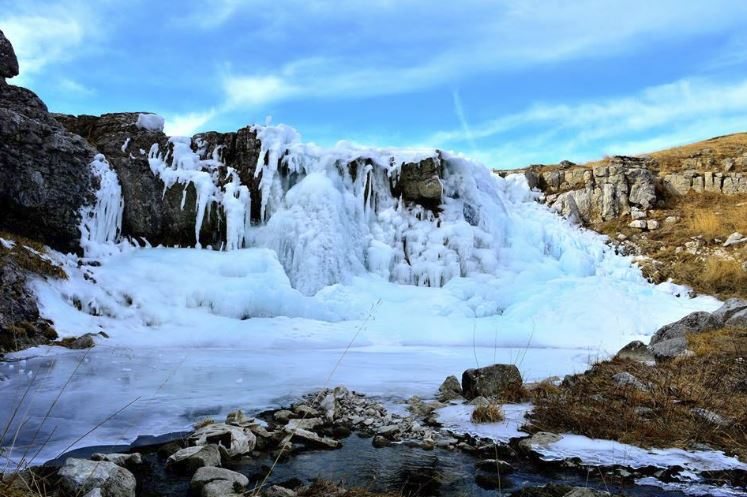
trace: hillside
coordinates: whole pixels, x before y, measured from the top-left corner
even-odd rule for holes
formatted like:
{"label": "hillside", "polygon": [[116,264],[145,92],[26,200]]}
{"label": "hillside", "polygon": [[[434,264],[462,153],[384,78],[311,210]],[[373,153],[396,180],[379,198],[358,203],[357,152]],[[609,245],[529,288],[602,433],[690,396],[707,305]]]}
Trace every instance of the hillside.
{"label": "hillside", "polygon": [[[526,176],[529,184],[545,193],[544,201],[566,216],[610,237],[622,252],[637,256],[637,261],[649,279],[657,283],[668,280],[691,286],[697,292],[725,297],[747,297],[747,229],[747,133],[735,133],[635,157],[614,156],[580,165],[565,161],[558,164],[532,166],[518,171]],[[497,171],[502,177],[517,171]]]}

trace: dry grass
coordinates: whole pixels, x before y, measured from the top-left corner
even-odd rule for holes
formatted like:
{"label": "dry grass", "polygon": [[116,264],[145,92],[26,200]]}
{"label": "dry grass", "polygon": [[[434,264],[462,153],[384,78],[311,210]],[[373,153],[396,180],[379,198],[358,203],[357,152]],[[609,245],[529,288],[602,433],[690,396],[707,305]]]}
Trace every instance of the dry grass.
{"label": "dry grass", "polygon": [[205,427],[210,425],[215,424],[215,420],[211,418],[207,418],[199,420],[193,425],[194,430],[198,430]]}
{"label": "dry grass", "polygon": [[[715,295],[723,298],[736,297],[747,298],[747,272],[741,268],[747,260],[747,245],[725,248],[721,245],[731,233],[739,232],[747,235],[747,195],[724,195],[709,193],[698,194],[691,193],[685,196],[669,198],[665,209],[651,211],[651,217],[660,221],[661,228],[643,235],[627,226],[629,219],[616,219],[605,223],[595,228],[614,239],[620,232],[632,238],[643,253],[657,262],[640,264],[646,276],[657,283],[668,279],[693,287],[697,292]],[[675,224],[665,224],[664,219],[669,216],[677,216],[681,220]],[[698,253],[692,254],[686,248],[686,244],[698,244]]]}
{"label": "dry grass", "polygon": [[471,421],[474,423],[490,423],[502,421],[505,419],[503,411],[500,404],[495,403],[484,404],[476,406],[471,415]]}
{"label": "dry grass", "polygon": [[723,159],[738,157],[747,152],[747,133],[738,133],[727,135],[652,153],[648,155],[655,159],[659,165],[661,172],[683,171],[683,161],[688,158],[698,156],[712,161],[712,165],[707,168],[711,170],[721,170],[720,164]]}
{"label": "dry grass", "polygon": [[[647,447],[692,447],[698,444],[706,444],[743,458],[747,456],[747,337],[747,330],[733,330],[725,329],[691,336],[691,347],[695,355],[651,366],[632,361],[616,360],[600,362],[585,373],[566,380],[556,392],[535,399],[536,406],[531,418],[532,429],[559,432],[573,432],[596,438],[612,439]],[[618,385],[612,377],[619,372],[627,372],[635,376],[646,388],[640,389],[630,385]]]}
{"label": "dry grass", "polygon": [[0,243],[0,261],[6,257],[14,261],[22,268],[30,272],[41,276],[62,279],[66,279],[67,275],[62,268],[43,255],[46,250],[45,246],[36,241],[6,232],[0,231],[0,238],[15,242],[15,245],[9,249]]}

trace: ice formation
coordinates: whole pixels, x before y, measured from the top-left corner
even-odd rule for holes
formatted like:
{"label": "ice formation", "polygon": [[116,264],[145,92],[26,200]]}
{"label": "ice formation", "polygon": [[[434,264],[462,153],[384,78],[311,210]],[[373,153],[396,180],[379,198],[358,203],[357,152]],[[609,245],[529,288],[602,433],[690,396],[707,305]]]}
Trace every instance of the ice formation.
{"label": "ice formation", "polygon": [[[41,312],[63,337],[104,330],[108,337],[88,352],[41,347],[10,355],[11,362],[0,363],[0,396],[12,400],[0,404],[0,424],[18,407],[29,415],[22,426],[12,423],[11,432],[19,430],[13,459],[25,450],[45,461],[72,446],[129,442],[142,433],[159,434],[183,429],[201,415],[220,416],[232,409],[263,410],[333,381],[373,395],[404,397],[432,395],[446,376],[474,366],[498,362],[516,363],[527,381],[576,372],[634,339],[644,339],[660,326],[696,310],[714,310],[720,304],[712,298],[678,299],[673,285],[654,286],[645,281],[629,259],[617,255],[598,234],[575,227],[540,204],[522,176],[496,178],[487,168],[452,154],[423,151],[372,150],[343,143],[329,150],[303,143],[291,128],[276,126],[255,128],[262,143],[259,192],[250,191],[235,171],[222,165],[220,148],[210,152],[199,142],[194,152],[189,139],[173,137],[168,151],[150,149],[149,165],[169,189],[194,184],[198,214],[195,237],[210,209],[219,209],[227,224],[225,250],[152,247],[140,248],[123,243],[111,250],[119,235],[122,209],[120,184],[102,156],[91,165],[101,181],[95,204],[84,210],[82,245],[97,264],[87,265],[71,255],[52,254],[68,273],[69,279],[33,281]],[[439,214],[391,195],[390,181],[398,181],[402,166],[428,158],[439,161],[444,195]],[[251,193],[261,195],[261,221],[253,226],[250,217]],[[43,415],[54,402],[54,413]]]}
{"label": "ice formation", "polygon": [[[343,144],[327,149],[304,143],[292,128],[281,126],[254,127],[262,146],[254,173],[259,180],[260,224],[252,227],[250,220],[250,193],[235,171],[221,163],[219,146],[207,158],[200,142],[195,153],[188,138],[171,137],[171,148],[164,153],[154,144],[149,154],[151,171],[162,179],[165,188],[193,185],[196,191],[195,243],[199,248],[199,234],[206,215],[213,208],[219,208],[227,221],[226,248],[232,250],[252,246],[270,247],[275,250],[294,287],[310,295],[330,284],[349,281],[352,276],[370,271],[397,283],[439,287],[454,278],[478,273],[492,274],[498,266],[497,251],[504,245],[508,219],[501,180],[492,176],[487,168],[455,155],[425,150],[376,150]],[[416,163],[429,157],[442,167],[444,197],[439,215],[420,206],[407,203],[392,194],[391,183],[398,181],[400,169],[405,163]]]}
{"label": "ice formation", "polygon": [[121,233],[124,203],[120,184],[116,174],[111,168],[103,154],[97,154],[90,166],[95,180],[98,184],[95,193],[95,201],[93,205],[84,207],[81,211],[81,244],[87,255],[92,256],[98,255],[103,247],[112,245],[118,241]]}

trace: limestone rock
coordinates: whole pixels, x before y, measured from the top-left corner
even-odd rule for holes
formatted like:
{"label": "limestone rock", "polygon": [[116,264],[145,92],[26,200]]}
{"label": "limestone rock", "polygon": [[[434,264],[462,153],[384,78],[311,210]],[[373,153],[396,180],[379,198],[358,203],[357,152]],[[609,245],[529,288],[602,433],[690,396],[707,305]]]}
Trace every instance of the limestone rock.
{"label": "limestone rock", "polygon": [[641,382],[640,380],[630,373],[626,372],[621,372],[613,375],[613,380],[616,385],[623,387],[631,387],[637,390],[644,391],[648,390],[648,387]]}
{"label": "limestone rock", "polygon": [[249,483],[248,479],[245,475],[227,469],[215,467],[206,466],[198,469],[193,476],[190,485],[193,492],[197,494],[208,484],[215,481],[226,481],[231,483],[233,488],[237,485],[241,488],[246,487]]}
{"label": "limestone rock", "polygon": [[100,490],[102,497],[135,497],[136,485],[135,477],[128,471],[111,462],[103,461],[92,461],[83,459],[69,458],[58,472],[60,479],[60,488],[64,495],[72,496],[83,495],[96,489]]}
{"label": "limestone rock", "polygon": [[[196,191],[193,185],[176,184],[165,190],[164,184],[150,169],[148,154],[154,145],[163,154],[172,148],[165,133],[137,126],[141,112],[105,114],[101,116],[82,115],[78,116],[55,114],[56,118],[70,131],[83,137],[107,157],[108,162],[118,175],[124,200],[123,225],[123,235],[139,240],[146,240],[153,245],[195,246],[195,222],[197,214]],[[200,234],[202,246],[219,244],[225,237],[218,220],[218,209],[211,209],[211,215],[205,218]],[[254,171],[258,150],[251,165],[243,165]],[[257,141],[244,144],[259,146]]]}
{"label": "limestone rock", "polygon": [[734,315],[746,309],[747,309],[747,300],[737,298],[733,298],[725,301],[721,307],[712,313],[713,318],[719,323],[723,325]]}
{"label": "limestone rock", "polygon": [[123,467],[134,465],[139,465],[144,462],[140,453],[125,454],[119,453],[112,453],[108,454],[96,453],[91,456],[92,461],[107,461]]}
{"label": "limestone rock", "polygon": [[735,232],[730,235],[723,244],[723,247],[728,247],[747,243],[747,236],[744,235],[738,232]]}
{"label": "limestone rock", "polygon": [[220,467],[221,463],[221,455],[217,445],[207,445],[203,446],[197,446],[189,447],[179,450],[168,458],[166,464],[177,469],[183,470],[188,473],[196,471],[199,467],[212,466]]}
{"label": "limestone rock", "polygon": [[213,423],[196,430],[189,438],[190,443],[197,446],[205,446],[211,444],[217,444],[222,454],[227,458],[231,458],[246,454],[252,451],[256,444],[256,437],[251,431],[223,423]]}
{"label": "limestone rock", "polygon": [[465,398],[469,400],[479,396],[494,398],[512,398],[521,388],[523,383],[519,370],[515,365],[505,364],[496,364],[488,367],[473,369],[469,369],[464,372],[462,378],[462,387]]}

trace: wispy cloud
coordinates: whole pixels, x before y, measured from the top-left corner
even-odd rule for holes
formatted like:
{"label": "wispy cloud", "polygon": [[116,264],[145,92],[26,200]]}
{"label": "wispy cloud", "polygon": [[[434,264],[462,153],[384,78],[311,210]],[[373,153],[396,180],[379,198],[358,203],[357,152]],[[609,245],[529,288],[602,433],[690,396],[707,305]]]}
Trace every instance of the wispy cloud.
{"label": "wispy cloud", "polygon": [[466,130],[462,127],[433,134],[425,142],[437,147],[452,148],[478,141],[477,154],[484,162],[514,167],[545,160],[557,161],[563,158],[590,159],[605,153],[619,153],[638,154],[718,134],[744,130],[747,122],[747,80],[721,82],[703,79],[685,79],[673,83],[651,87],[633,95],[567,104],[536,103],[523,111],[478,124]]}

